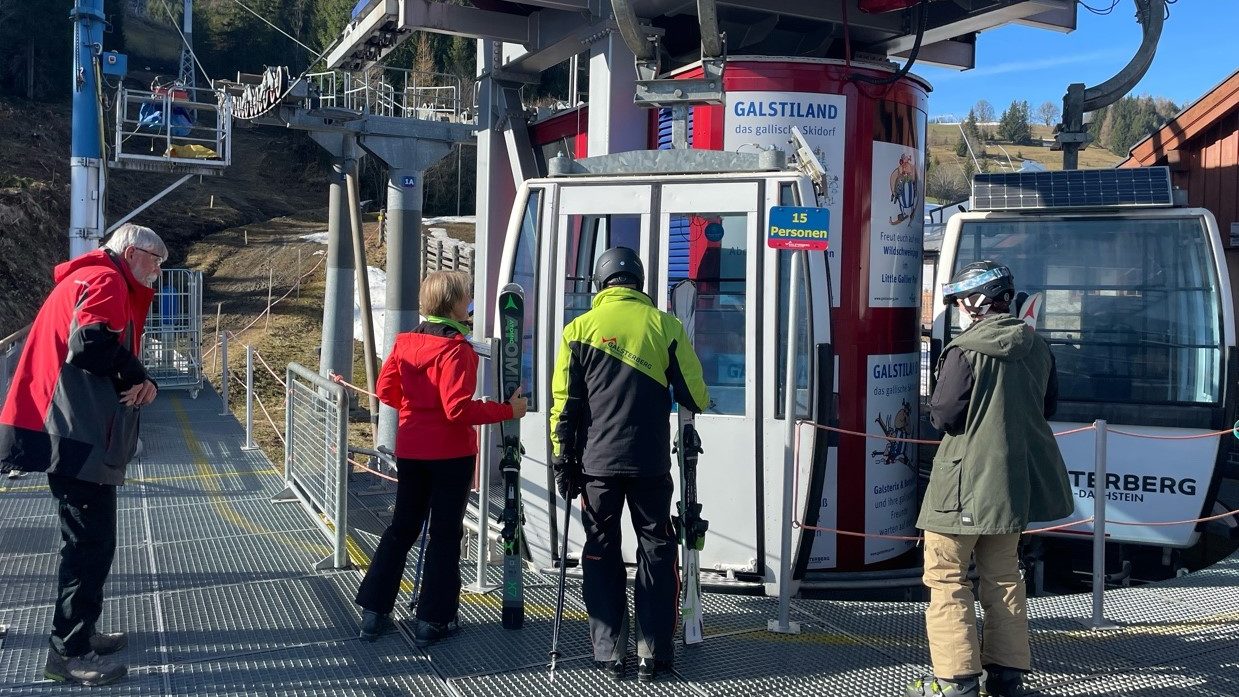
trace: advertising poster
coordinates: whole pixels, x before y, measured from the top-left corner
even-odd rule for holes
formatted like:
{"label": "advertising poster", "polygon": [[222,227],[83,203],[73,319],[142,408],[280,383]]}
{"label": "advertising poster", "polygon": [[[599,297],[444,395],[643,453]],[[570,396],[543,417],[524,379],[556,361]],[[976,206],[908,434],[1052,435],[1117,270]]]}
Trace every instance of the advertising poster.
{"label": "advertising poster", "polygon": [[826,171],[824,186],[824,200],[820,204],[810,201],[799,202],[804,206],[819,205],[829,210],[829,219],[834,229],[830,230],[830,247],[827,252],[830,268],[833,306],[839,306],[840,292],[843,211],[842,207],[846,110],[846,98],[840,95],[788,92],[754,91],[727,91],[726,96],[724,150],[749,153],[775,146],[791,156],[795,151],[789,144],[792,126],[798,128]]}
{"label": "advertising poster", "polygon": [[869,273],[869,307],[920,307],[923,240],[923,167],[921,151],[917,148],[877,140],[873,144],[873,154]]}
{"label": "advertising poster", "polygon": [[[820,503],[819,514],[816,526],[826,528],[837,528],[837,501],[834,500],[837,493],[838,470],[837,465],[837,448],[828,448],[826,468]],[[837,535],[833,533],[814,531],[814,538],[807,567],[810,570],[834,569],[837,565]]]}
{"label": "advertising poster", "polygon": [[[916,446],[909,443],[873,438],[867,440],[866,457],[865,533],[906,536],[916,536],[917,494]],[[920,353],[869,355],[866,399],[868,432],[894,438],[913,438],[918,418]],[[896,557],[912,548],[914,542],[872,538],[865,538],[865,564],[871,564]]]}

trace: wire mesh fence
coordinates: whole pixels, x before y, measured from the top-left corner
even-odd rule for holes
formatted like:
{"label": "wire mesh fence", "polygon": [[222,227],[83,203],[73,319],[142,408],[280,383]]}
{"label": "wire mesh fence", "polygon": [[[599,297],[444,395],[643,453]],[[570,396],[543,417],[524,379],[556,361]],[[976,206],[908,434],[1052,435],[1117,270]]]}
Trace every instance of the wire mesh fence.
{"label": "wire mesh fence", "polygon": [[202,330],[202,272],[185,269],[164,269],[149,311],[143,335],[142,360],[148,371],[162,389],[187,389],[195,398],[203,385],[201,334]]}
{"label": "wire mesh fence", "polygon": [[324,378],[297,363],[289,363],[287,370],[287,397],[285,427],[285,490],[276,496],[276,501],[298,501],[305,508],[331,542],[333,554],[317,563],[315,569],[344,568],[348,566],[346,547],[347,519],[348,432],[348,403],[344,387]]}

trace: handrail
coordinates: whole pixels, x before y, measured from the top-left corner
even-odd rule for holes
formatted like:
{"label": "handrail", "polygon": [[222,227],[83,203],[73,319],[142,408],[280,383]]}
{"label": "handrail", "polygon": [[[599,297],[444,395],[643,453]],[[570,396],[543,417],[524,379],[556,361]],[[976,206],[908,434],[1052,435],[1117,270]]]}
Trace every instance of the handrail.
{"label": "handrail", "polygon": [[0,339],[0,352],[5,352],[25,339],[28,335],[32,327],[33,323],[31,323],[2,339]]}

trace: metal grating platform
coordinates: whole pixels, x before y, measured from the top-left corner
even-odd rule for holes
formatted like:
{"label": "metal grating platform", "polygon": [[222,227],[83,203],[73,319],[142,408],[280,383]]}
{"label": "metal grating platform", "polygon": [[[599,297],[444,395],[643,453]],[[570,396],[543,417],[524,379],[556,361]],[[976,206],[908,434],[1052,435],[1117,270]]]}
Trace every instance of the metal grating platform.
{"label": "metal grating platform", "polygon": [[[638,685],[631,657],[627,679],[617,684],[594,669],[579,581],[570,579],[561,642],[564,658],[554,686],[545,671],[555,596],[553,574],[527,571],[527,624],[517,632],[500,628],[498,593],[461,596],[462,633],[424,651],[412,646],[409,604],[418,548],[410,554],[391,632],[372,644],[354,640],[360,613],[352,598],[386,523],[394,491],[360,474],[350,477],[351,555],[360,568],[321,574],[311,567],[328,552],[327,540],[300,506],[270,503],[282,480],[260,453],[240,451],[241,429],[205,392],[200,400],[169,394],[170,408],[152,410],[143,427],[145,449],[119,493],[119,549],[107,589],[102,629],[129,631],[131,646],[120,656],[132,667],[130,677],[115,686],[87,690],[46,682],[41,677],[51,616],[60,538],[54,505],[41,474],[0,483],[0,624],[10,627],[0,646],[0,696],[93,695],[434,695],[481,696],[542,695],[900,695],[909,679],[927,670],[922,603],[886,603],[796,599],[791,612],[804,631],[794,636],[773,635],[763,629],[777,611],[777,601],[767,597],[710,593],[704,597],[707,641],[694,647],[677,646],[676,672],[654,685]],[[1041,695],[1202,695],[1239,695],[1239,554],[1206,570],[1161,584],[1107,592],[1107,616],[1124,626],[1115,632],[1088,630],[1089,600],[1085,595],[1030,599],[1035,670],[1028,683]],[[462,583],[472,583],[476,564],[461,561]],[[497,585],[502,572],[492,565],[486,581]]]}

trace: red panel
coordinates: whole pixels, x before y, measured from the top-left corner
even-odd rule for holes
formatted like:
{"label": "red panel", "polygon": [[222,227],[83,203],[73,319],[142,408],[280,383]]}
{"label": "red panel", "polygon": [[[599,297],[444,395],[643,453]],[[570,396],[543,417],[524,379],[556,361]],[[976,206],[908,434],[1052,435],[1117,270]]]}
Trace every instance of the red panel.
{"label": "red panel", "polygon": [[[531,138],[535,146],[542,146],[570,136],[582,136],[586,134],[588,129],[588,106],[581,106],[531,126]],[[578,138],[577,143],[579,148],[582,139]],[[578,150],[577,157],[582,157],[581,151]]]}

